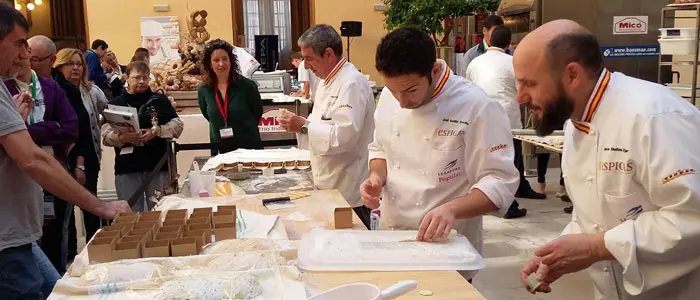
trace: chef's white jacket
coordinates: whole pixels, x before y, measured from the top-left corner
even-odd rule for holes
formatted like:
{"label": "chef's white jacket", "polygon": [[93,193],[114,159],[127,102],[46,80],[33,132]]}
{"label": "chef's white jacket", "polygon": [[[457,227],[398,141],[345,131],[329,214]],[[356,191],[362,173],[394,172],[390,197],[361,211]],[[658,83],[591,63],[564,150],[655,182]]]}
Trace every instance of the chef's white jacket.
{"label": "chef's white jacket", "polygon": [[595,283],[596,299],[700,299],[700,177],[697,173],[700,168],[700,114],[697,109],[666,87],[605,70],[601,76],[581,120],[574,120],[566,126],[562,168],[567,189],[574,205],[571,222],[562,234],[605,232],[605,244],[616,260],[596,263],[588,269]]}
{"label": "chef's white jacket", "polygon": [[315,186],[319,189],[338,189],[348,203],[353,207],[363,206],[358,186],[368,177],[368,145],[371,141],[374,128],[373,114],[376,107],[372,90],[366,77],[357,70],[353,65],[343,58],[334,68],[325,80],[321,81],[316,91],[315,102],[312,112],[309,116],[308,135],[297,134],[300,146],[310,151],[313,177]]}
{"label": "chef's white jacket", "polygon": [[309,94],[309,99],[313,101],[315,94],[317,88],[320,80],[311,70],[306,68],[304,60],[299,64],[298,71],[298,81],[303,83],[305,85],[309,84],[310,88],[309,90],[310,96]]}
{"label": "chef's white jacket", "polygon": [[513,57],[502,50],[498,48],[489,47],[487,52],[473,59],[467,68],[466,75],[466,79],[474,83],[485,91],[487,95],[501,104],[507,113],[511,129],[522,129],[520,104],[516,101],[517,87],[513,66]]}
{"label": "chef's white jacket", "polygon": [[[425,213],[449,201],[468,194],[474,189],[480,189],[499,209],[499,215],[504,215],[513,201],[519,181],[518,172],[513,163],[514,153],[511,133],[505,112],[498,103],[488,98],[480,88],[451,73],[450,69],[443,63],[443,72],[437,84],[432,101],[416,109],[402,109],[387,87],[382,91],[375,117],[374,141],[369,145],[370,159],[386,159],[388,172],[381,207],[382,215],[379,226],[384,229],[417,230]],[[482,246],[482,217],[457,220],[454,229],[466,236],[480,253]]]}

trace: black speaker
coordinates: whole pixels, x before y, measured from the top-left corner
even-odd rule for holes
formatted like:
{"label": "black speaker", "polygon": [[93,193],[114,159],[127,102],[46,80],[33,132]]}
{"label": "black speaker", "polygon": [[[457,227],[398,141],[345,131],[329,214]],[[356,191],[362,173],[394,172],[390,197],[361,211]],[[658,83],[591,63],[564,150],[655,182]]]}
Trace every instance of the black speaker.
{"label": "black speaker", "polygon": [[362,35],[362,22],[356,21],[345,21],[341,22],[341,36],[348,37],[358,37]]}
{"label": "black speaker", "polygon": [[261,64],[260,68],[265,72],[270,72],[275,70],[279,61],[279,53],[278,42],[279,40],[277,35],[255,35],[255,56],[256,60]]}

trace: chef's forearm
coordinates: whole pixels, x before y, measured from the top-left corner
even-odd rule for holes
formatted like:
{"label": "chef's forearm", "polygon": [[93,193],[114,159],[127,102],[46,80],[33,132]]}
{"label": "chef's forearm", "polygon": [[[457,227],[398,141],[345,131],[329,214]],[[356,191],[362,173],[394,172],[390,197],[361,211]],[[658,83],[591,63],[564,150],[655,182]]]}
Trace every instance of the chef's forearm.
{"label": "chef's forearm", "polygon": [[448,207],[455,215],[456,219],[467,219],[487,214],[498,210],[498,207],[489,199],[485,193],[478,189],[473,189],[470,194],[455,199],[448,202],[443,205]]}
{"label": "chef's forearm", "polygon": [[385,159],[373,159],[369,162],[369,166],[370,176],[374,175],[381,179],[382,185],[382,186],[385,184],[387,176],[387,164]]}

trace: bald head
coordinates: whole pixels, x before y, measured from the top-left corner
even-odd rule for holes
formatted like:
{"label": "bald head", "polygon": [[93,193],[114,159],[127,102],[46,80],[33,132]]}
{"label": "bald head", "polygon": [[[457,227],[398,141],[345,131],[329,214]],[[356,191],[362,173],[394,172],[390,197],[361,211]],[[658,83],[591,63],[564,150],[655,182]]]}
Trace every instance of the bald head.
{"label": "bald head", "polygon": [[31,50],[31,62],[32,68],[40,77],[51,77],[51,71],[54,61],[55,63],[57,50],[55,43],[48,37],[41,35],[37,35],[29,39],[28,43]]}

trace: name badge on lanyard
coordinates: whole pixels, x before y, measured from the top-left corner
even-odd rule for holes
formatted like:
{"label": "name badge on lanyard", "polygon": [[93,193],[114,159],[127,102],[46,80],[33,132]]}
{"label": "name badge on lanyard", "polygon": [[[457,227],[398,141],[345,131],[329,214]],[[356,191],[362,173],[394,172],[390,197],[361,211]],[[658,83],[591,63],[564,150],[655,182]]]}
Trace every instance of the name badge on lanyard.
{"label": "name badge on lanyard", "polygon": [[229,101],[228,94],[228,88],[229,84],[227,83],[226,93],[223,97],[223,102],[220,96],[220,92],[218,89],[218,83],[215,93],[216,102],[220,113],[224,120],[224,128],[219,129],[221,139],[226,139],[235,137],[234,136],[232,127],[231,129],[227,124],[228,120],[228,105]]}

